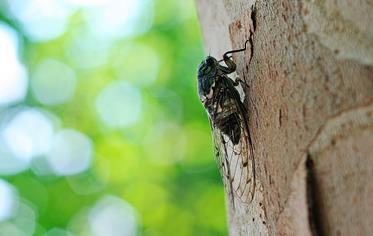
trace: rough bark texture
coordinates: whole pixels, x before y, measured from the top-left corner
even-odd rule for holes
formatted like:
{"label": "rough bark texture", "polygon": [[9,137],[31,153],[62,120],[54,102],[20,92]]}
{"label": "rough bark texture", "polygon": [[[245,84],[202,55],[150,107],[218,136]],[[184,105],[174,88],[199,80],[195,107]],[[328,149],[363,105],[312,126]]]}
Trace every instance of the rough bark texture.
{"label": "rough bark texture", "polygon": [[250,85],[245,91],[250,118],[248,122],[252,133],[256,163],[257,188],[253,202],[249,204],[240,204],[233,207],[228,203],[230,235],[373,235],[373,41],[373,3],[369,0],[270,0],[266,1],[242,0],[197,0],[197,6],[204,37],[206,51],[219,60],[225,51],[242,47],[245,41],[249,40],[249,50],[234,57],[237,64],[237,74]]}

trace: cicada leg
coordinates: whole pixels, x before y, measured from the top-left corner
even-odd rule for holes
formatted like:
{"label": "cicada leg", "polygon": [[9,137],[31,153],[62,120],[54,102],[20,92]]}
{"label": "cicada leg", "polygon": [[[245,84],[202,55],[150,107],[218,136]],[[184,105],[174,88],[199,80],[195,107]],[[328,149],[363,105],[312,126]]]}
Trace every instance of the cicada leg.
{"label": "cicada leg", "polygon": [[236,77],[234,82],[233,80],[233,85],[235,86],[242,85],[240,86],[244,87],[248,88],[249,86],[246,82],[238,77]]}

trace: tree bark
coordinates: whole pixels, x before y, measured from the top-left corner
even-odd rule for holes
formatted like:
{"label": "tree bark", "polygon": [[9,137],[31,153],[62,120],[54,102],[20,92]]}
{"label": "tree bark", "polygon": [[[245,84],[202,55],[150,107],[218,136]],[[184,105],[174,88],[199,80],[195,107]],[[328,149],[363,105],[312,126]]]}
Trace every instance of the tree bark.
{"label": "tree bark", "polygon": [[369,0],[270,0],[266,1],[244,0],[197,0],[198,13],[204,37],[206,52],[220,60],[225,51],[242,48],[245,41],[249,40],[248,51],[234,56],[237,66],[237,73],[249,86],[245,90],[251,134],[253,142],[256,165],[256,189],[254,199],[250,204],[241,203],[234,206],[227,201],[230,235],[373,235],[373,119],[373,3]]}

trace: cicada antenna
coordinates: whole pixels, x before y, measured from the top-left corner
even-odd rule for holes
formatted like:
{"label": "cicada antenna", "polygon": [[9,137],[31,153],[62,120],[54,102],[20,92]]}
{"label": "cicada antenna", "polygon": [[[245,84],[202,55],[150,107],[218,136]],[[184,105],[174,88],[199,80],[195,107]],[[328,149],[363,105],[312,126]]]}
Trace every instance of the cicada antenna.
{"label": "cicada antenna", "polygon": [[[223,54],[223,58],[224,58],[228,55],[227,54],[240,52],[245,51],[247,47],[247,42],[248,44],[249,40],[247,40],[246,39],[244,48],[235,50],[227,51],[227,52]],[[225,59],[222,59],[217,62],[221,62]],[[229,56],[230,59],[232,56]]]}

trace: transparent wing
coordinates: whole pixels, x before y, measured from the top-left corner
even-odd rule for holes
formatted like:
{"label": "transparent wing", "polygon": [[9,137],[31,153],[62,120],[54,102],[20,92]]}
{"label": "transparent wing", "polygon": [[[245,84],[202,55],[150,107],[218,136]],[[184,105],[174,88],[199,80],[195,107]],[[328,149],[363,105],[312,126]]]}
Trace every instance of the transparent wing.
{"label": "transparent wing", "polygon": [[213,127],[213,124],[210,120],[210,122],[212,129],[213,140],[214,146],[215,158],[221,176],[223,180],[224,187],[226,190],[227,195],[228,193],[228,198],[233,202],[234,197],[232,183],[232,178],[229,167],[229,163],[223,146],[223,138],[219,129]]}
{"label": "transparent wing", "polygon": [[[237,115],[240,121],[240,135],[239,142],[235,145],[225,134],[221,134],[222,138],[222,142],[223,150],[229,164],[227,171],[231,174],[231,184],[232,191],[238,199],[245,203],[250,203],[253,198],[255,190],[255,163],[251,141],[250,134],[248,128],[247,121],[245,116],[242,112],[238,112]],[[242,104],[237,104],[238,107]]]}
{"label": "transparent wing", "polygon": [[[233,202],[236,198],[245,203],[250,203],[253,198],[255,190],[255,162],[250,134],[247,122],[246,111],[241,101],[236,98],[236,102],[233,103],[234,108],[236,118],[239,122],[239,140],[235,145],[229,137],[235,136],[234,134],[230,135],[225,134],[213,125],[213,135],[215,146],[217,163],[218,163],[221,175],[223,179],[226,191],[230,196]],[[237,132],[235,129],[231,129],[230,132]]]}

